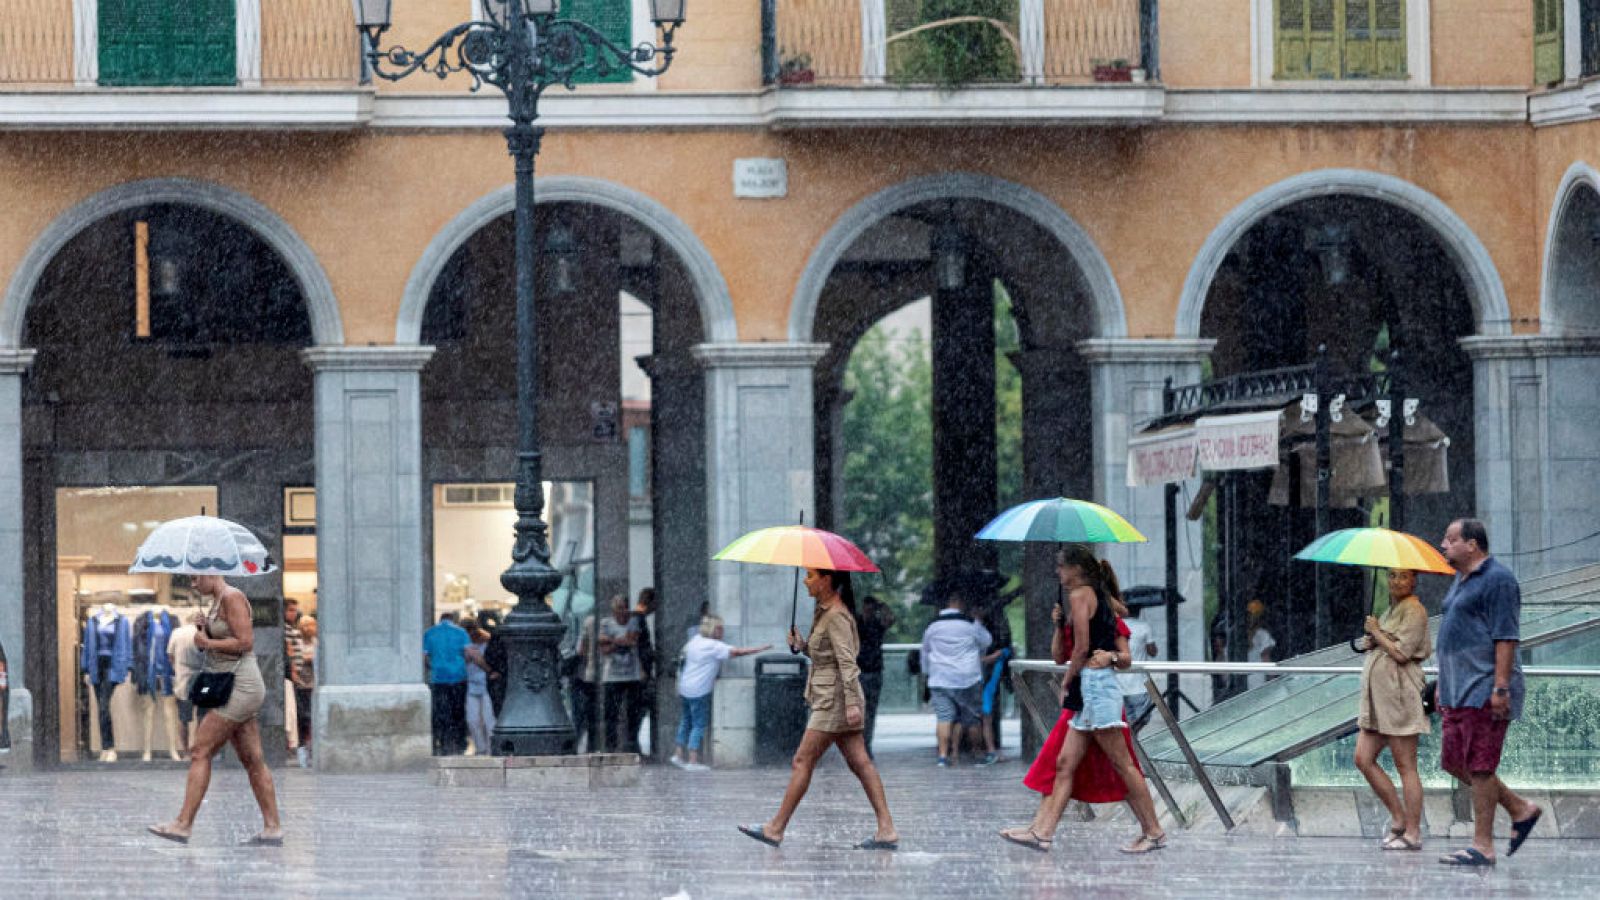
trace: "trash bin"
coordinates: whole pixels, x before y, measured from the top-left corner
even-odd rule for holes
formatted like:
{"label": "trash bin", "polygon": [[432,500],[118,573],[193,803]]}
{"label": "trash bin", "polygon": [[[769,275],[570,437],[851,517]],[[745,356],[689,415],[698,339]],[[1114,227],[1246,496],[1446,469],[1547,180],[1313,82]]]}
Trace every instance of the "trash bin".
{"label": "trash bin", "polygon": [[784,654],[769,654],[757,658],[755,662],[756,692],[755,761],[757,765],[772,765],[787,764],[792,758],[802,738],[809,715],[804,696],[808,662],[804,656]]}

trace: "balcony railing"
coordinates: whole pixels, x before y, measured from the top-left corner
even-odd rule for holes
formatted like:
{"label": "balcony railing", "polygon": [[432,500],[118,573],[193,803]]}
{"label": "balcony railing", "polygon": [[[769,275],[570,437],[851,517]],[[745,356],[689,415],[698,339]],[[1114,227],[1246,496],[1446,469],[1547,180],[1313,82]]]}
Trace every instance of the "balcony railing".
{"label": "balcony railing", "polygon": [[[349,0],[236,0],[237,83],[238,87],[355,88],[361,74],[360,47]],[[4,13],[0,13],[0,88],[91,88],[99,84],[98,0],[4,0]]]}
{"label": "balcony railing", "polygon": [[1100,81],[1135,81],[1154,76],[1154,0],[763,0],[765,81],[783,86],[827,85],[853,86],[877,84],[961,86],[967,84],[1064,84]]}

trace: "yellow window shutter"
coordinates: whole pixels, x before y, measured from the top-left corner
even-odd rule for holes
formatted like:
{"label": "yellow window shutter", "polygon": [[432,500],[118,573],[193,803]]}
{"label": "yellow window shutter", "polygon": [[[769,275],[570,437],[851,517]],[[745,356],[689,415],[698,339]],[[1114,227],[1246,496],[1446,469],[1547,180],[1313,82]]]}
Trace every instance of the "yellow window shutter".
{"label": "yellow window shutter", "polygon": [[1396,80],[1406,78],[1405,0],[1344,0],[1344,42],[1343,74],[1346,78]]}
{"label": "yellow window shutter", "polygon": [[1536,84],[1547,85],[1563,80],[1564,62],[1564,3],[1560,0],[1534,0],[1534,79]]}
{"label": "yellow window shutter", "polygon": [[1335,79],[1340,77],[1340,30],[1338,26],[1339,0],[1276,0],[1276,16],[1275,77],[1281,79]]}

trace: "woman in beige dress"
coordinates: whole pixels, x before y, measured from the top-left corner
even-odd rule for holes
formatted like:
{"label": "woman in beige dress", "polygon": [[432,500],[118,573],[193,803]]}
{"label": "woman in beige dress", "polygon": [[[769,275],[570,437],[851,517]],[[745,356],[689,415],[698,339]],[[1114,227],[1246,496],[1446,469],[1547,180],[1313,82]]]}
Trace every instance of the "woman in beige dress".
{"label": "woman in beige dress", "polygon": [[272,775],[263,758],[258,714],[265,700],[265,684],[253,650],[253,633],[250,603],[241,591],[228,585],[220,574],[196,576],[194,590],[211,600],[210,610],[193,618],[198,628],[194,647],[204,653],[204,672],[233,672],[233,687],[226,705],[205,711],[190,747],[190,764],[183,804],[176,820],[147,828],[153,835],[186,844],[210,782],[213,756],[229,742],[247,773],[265,824],[261,832],[244,843],[281,846],[282,832]]}
{"label": "woman in beige dress", "polygon": [[[1417,766],[1418,735],[1430,732],[1429,722],[1423,711],[1421,691],[1425,683],[1421,665],[1432,653],[1427,612],[1415,594],[1417,574],[1409,570],[1389,570],[1388,577],[1391,606],[1381,619],[1368,616],[1365,621],[1367,651],[1361,681],[1355,764],[1389,812],[1390,821],[1382,846],[1386,850],[1420,850],[1422,846],[1421,821],[1423,790]],[[1387,746],[1402,783],[1403,799],[1376,759]]]}
{"label": "woman in beige dress", "polygon": [[879,774],[866,748],[863,732],[864,699],[856,659],[860,644],[854,618],[854,600],[849,573],[809,568],[804,583],[815,604],[815,616],[809,638],[803,640],[792,627],[787,638],[792,651],[804,653],[813,661],[804,694],[812,712],[793,762],[791,778],[778,813],[765,824],[738,827],[749,837],[775,847],[779,846],[792,816],[808,790],[813,771],[830,746],[837,746],[865,791],[876,815],[877,824],[874,836],[855,845],[859,849],[897,850],[898,834],[890,814]]}

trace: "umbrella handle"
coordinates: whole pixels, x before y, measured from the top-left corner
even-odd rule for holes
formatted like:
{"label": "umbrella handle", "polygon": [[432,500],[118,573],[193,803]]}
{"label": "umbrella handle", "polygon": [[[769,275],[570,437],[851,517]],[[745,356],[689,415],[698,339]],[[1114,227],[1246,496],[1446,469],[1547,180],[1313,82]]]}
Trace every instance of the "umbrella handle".
{"label": "umbrella handle", "polygon": [[[791,616],[791,633],[796,632],[797,622],[797,612],[798,594],[799,570],[797,567],[794,572],[792,593]],[[791,655],[798,655],[800,651],[790,646]]]}

